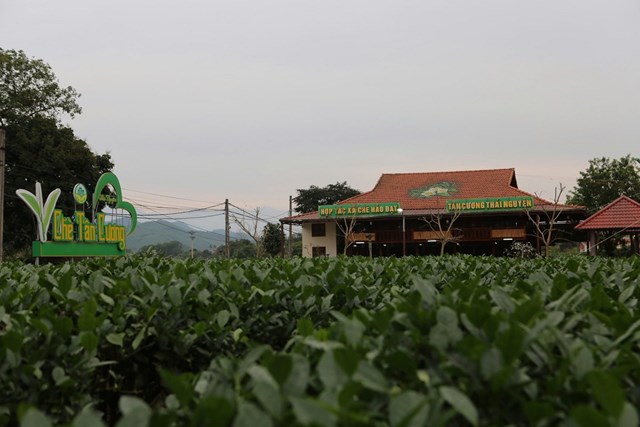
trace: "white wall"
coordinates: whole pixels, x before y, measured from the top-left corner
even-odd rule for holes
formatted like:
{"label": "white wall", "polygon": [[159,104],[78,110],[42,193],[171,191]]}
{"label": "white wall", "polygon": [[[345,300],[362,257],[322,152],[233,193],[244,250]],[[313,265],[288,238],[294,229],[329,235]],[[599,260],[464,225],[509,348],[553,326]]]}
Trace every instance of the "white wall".
{"label": "white wall", "polygon": [[329,221],[326,225],[326,232],[324,237],[312,237],[312,228],[311,223],[302,223],[302,257],[312,257],[312,247],[326,247],[326,256],[336,256],[337,254],[336,224]]}

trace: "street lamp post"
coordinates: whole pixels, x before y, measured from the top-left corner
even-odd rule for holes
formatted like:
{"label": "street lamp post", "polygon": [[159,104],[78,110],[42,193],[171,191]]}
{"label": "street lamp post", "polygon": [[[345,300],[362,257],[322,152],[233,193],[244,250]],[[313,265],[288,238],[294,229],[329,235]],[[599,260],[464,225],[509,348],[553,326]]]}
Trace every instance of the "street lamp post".
{"label": "street lamp post", "polygon": [[406,233],[405,220],[404,211],[402,208],[398,208],[398,212],[402,215],[402,247],[403,257],[406,256]]}

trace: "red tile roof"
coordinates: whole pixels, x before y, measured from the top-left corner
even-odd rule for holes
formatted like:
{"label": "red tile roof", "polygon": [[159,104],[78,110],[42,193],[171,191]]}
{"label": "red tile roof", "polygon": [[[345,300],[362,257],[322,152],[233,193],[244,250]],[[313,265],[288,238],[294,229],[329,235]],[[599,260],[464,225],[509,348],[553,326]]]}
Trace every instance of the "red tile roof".
{"label": "red tile roof", "polygon": [[626,196],[623,195],[618,198],[579,224],[575,228],[581,230],[592,230],[621,229],[636,230],[640,229],[640,203]]}
{"label": "red tile roof", "polygon": [[[406,215],[423,215],[427,212],[444,209],[446,200],[484,198],[529,196],[534,197],[534,209],[544,210],[551,207],[553,203],[526,192],[518,189],[514,168],[504,169],[440,172],[383,174],[376,185],[372,190],[342,201],[338,204],[349,203],[369,203],[398,202],[404,210]],[[318,219],[318,213],[314,212],[283,219],[286,220],[301,221]],[[583,209],[578,207],[561,205],[565,209]]]}

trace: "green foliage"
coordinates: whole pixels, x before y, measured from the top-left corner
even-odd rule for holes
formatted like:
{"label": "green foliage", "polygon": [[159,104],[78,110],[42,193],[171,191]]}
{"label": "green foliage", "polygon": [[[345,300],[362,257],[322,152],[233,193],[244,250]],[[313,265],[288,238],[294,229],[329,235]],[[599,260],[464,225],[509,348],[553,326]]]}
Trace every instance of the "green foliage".
{"label": "green foliage", "polygon": [[618,159],[611,159],[604,157],[590,160],[587,170],[580,173],[576,187],[570,192],[567,202],[571,204],[585,206],[590,215],[598,211],[621,195],[625,195],[635,200],[640,200],[640,159],[629,155]]}
{"label": "green foliage", "polygon": [[538,256],[537,252],[529,242],[513,242],[505,251],[505,255],[514,258],[534,258]]}
{"label": "green foliage", "polygon": [[[55,207],[62,210],[69,217],[77,207],[72,194],[72,189],[76,183],[83,183],[91,192],[101,174],[108,171],[114,166],[109,154],[99,155],[94,154],[85,142],[74,135],[72,129],[58,125],[53,119],[37,117],[8,126],[7,130],[5,186],[7,194],[15,194],[16,190],[21,188],[33,191],[36,181],[43,183],[43,192],[45,196],[57,188],[61,188],[61,194]],[[5,202],[5,249],[8,255],[30,250],[31,242],[37,238],[37,230],[34,224],[32,211],[17,197],[6,197]],[[87,208],[88,217],[91,209]]]}
{"label": "green foliage", "polygon": [[302,256],[302,234],[300,233],[292,233],[291,250],[291,255],[294,256]]}
{"label": "green foliage", "polygon": [[360,194],[360,191],[352,188],[345,181],[334,184],[330,184],[324,187],[318,187],[313,185],[307,189],[297,189],[297,196],[293,198],[295,205],[295,212],[302,213],[317,211],[319,205],[326,205],[335,203]]}
{"label": "green foliage", "polygon": [[[618,159],[596,158],[589,161],[589,166],[586,171],[580,172],[576,187],[570,192],[567,203],[585,206],[589,214],[593,214],[613,201],[621,195],[625,195],[640,202],[640,158],[628,155]],[[598,241],[605,241],[598,248],[598,254],[611,256],[628,255],[624,249],[621,253],[617,248],[622,242],[619,235],[612,231],[599,232]]]}
{"label": "green foliage", "polygon": [[[240,259],[255,258],[256,256],[256,248],[255,244],[247,239],[240,239],[236,240],[232,240],[229,242],[230,258]],[[225,250],[224,246],[221,246],[216,249],[215,254],[216,258],[225,258]]]}
{"label": "green foliage", "polygon": [[[95,155],[83,140],[77,138],[71,129],[60,124],[59,117],[63,112],[72,116],[80,113],[81,109],[77,102],[79,95],[72,87],[62,87],[49,65],[39,59],[29,58],[23,51],[0,49],[0,128],[6,129],[6,160],[5,179],[6,193],[10,195],[20,188],[32,191],[37,180],[42,183],[47,195],[57,187],[63,191],[56,207],[63,209],[66,215],[71,215],[74,205],[71,191],[76,182],[84,183],[90,190],[101,174],[112,169],[113,165],[109,154]],[[5,226],[4,249],[9,256],[19,256],[29,251],[31,242],[35,240],[36,232],[31,212],[19,199],[10,196],[5,199]]]}
{"label": "green foliage", "polygon": [[273,256],[277,256],[281,254],[283,242],[282,225],[278,224],[268,223],[264,228],[262,233],[262,245],[264,250],[267,255]]}
{"label": "green foliage", "polygon": [[77,102],[79,95],[72,87],[61,87],[55,75],[49,65],[39,59],[29,58],[23,51],[7,50],[0,48],[0,127],[4,127],[26,119],[37,117],[55,119],[62,113],[66,113],[73,117],[76,113],[80,115],[81,109]]}
{"label": "green foliage", "polygon": [[179,242],[174,240],[174,241],[143,246],[140,250],[140,252],[154,251],[163,256],[172,256],[176,257],[181,255],[184,253],[185,249],[183,244]]}
{"label": "green foliage", "polygon": [[0,424],[161,425],[275,426],[280,425],[362,426],[537,425],[638,425],[637,392],[640,381],[640,308],[640,260],[569,257],[532,259],[454,257],[414,258],[341,258],[233,260],[180,260],[141,255],[108,260],[96,259],[70,264],[37,266],[5,263],[0,266],[0,407]]}

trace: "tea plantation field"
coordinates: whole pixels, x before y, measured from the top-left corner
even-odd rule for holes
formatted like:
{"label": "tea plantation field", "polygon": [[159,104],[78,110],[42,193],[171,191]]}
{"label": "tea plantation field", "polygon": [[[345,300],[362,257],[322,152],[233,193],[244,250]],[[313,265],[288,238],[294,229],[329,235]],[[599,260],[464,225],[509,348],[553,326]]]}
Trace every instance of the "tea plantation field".
{"label": "tea plantation field", "polygon": [[495,425],[570,426],[637,426],[640,397],[640,259],[559,258],[531,260],[461,257],[386,259],[341,258],[192,261],[134,256],[109,260],[87,260],[71,264],[38,266],[6,263],[0,265],[0,425],[142,426],[438,426]]}

